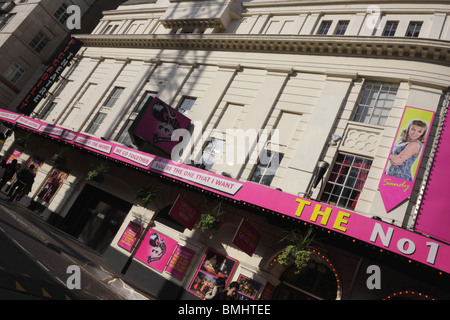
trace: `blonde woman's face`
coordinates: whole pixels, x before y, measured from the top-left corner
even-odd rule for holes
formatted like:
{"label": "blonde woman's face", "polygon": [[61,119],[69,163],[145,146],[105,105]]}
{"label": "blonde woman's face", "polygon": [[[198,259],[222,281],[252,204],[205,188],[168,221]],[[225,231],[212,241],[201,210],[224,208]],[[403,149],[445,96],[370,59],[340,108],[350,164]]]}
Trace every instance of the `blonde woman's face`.
{"label": "blonde woman's face", "polygon": [[417,140],[424,134],[425,130],[425,128],[416,125],[412,125],[409,130],[408,133],[408,140]]}

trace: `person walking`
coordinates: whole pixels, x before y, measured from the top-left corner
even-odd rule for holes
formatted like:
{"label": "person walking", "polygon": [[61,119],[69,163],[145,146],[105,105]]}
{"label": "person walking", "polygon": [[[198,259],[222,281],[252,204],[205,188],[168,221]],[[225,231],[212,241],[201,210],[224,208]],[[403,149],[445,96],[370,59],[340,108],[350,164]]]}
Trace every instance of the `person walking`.
{"label": "person walking", "polygon": [[238,282],[234,281],[229,286],[228,290],[225,290],[218,293],[210,300],[236,300],[238,299],[237,292],[239,288],[239,286]]}
{"label": "person walking", "polygon": [[2,177],[0,181],[0,191],[4,186],[14,175],[17,172],[18,168],[17,163],[17,159],[13,159],[11,163],[3,165],[1,166],[4,166],[5,170]]}
{"label": "person walking", "polygon": [[35,176],[34,169],[34,165],[30,165],[29,167],[25,169],[18,173],[17,180],[11,188],[8,193],[8,201],[13,201],[16,196],[22,189],[26,187],[30,190],[34,182]]}

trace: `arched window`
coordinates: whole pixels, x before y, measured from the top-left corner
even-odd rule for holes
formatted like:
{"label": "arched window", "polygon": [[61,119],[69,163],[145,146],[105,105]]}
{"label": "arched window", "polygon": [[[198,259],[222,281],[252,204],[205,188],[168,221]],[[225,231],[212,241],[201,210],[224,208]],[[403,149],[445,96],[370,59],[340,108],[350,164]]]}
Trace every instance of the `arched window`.
{"label": "arched window", "polygon": [[340,282],[333,266],[328,262],[326,258],[319,253],[313,251],[312,255],[307,267],[302,272],[298,274],[295,273],[296,269],[295,265],[293,264],[286,269],[280,278],[281,283],[277,288],[273,298],[273,300],[335,300],[340,298]]}

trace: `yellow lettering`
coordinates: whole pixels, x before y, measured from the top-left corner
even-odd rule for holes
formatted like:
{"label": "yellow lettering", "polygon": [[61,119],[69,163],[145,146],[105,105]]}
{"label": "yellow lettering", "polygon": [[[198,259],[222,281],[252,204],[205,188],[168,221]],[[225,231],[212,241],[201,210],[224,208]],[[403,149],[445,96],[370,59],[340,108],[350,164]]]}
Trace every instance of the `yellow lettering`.
{"label": "yellow lettering", "polygon": [[304,209],[305,205],[311,205],[311,202],[307,201],[303,199],[299,199],[299,198],[295,201],[299,203],[298,207],[295,213],[295,217],[296,216],[300,217]]}
{"label": "yellow lettering", "polygon": [[314,222],[317,220],[318,215],[321,215],[322,217],[321,222],[319,222],[323,225],[327,225],[328,220],[332,211],[332,208],[325,207],[325,211],[322,212],[321,209],[322,206],[319,204],[318,203],[315,207],[310,219],[313,223]]}
{"label": "yellow lettering", "polygon": [[346,212],[339,211],[334,223],[333,228],[341,231],[346,232],[347,228],[340,225],[343,224],[348,224],[349,221],[343,218],[346,218],[344,217],[350,218],[351,216],[351,214]]}

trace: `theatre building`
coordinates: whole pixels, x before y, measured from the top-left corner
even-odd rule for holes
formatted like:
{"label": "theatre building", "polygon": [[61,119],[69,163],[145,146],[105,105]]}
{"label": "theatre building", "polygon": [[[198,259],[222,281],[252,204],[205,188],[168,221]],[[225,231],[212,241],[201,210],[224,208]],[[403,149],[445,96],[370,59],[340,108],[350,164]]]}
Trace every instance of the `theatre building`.
{"label": "theatre building", "polygon": [[439,1],[380,1],[375,6],[363,1],[312,1],[223,0],[219,1],[131,0],[105,13],[92,33],[77,35],[55,59],[22,103],[0,110],[3,132],[9,135],[0,151],[5,160],[17,158],[22,165],[35,164],[36,179],[31,191],[18,202],[99,253],[112,269],[120,272],[160,299],[203,299],[220,278],[241,283],[240,298],[260,300],[350,299],[450,299],[450,219],[445,210],[445,190],[449,152],[448,111],[450,75],[450,4]]}

